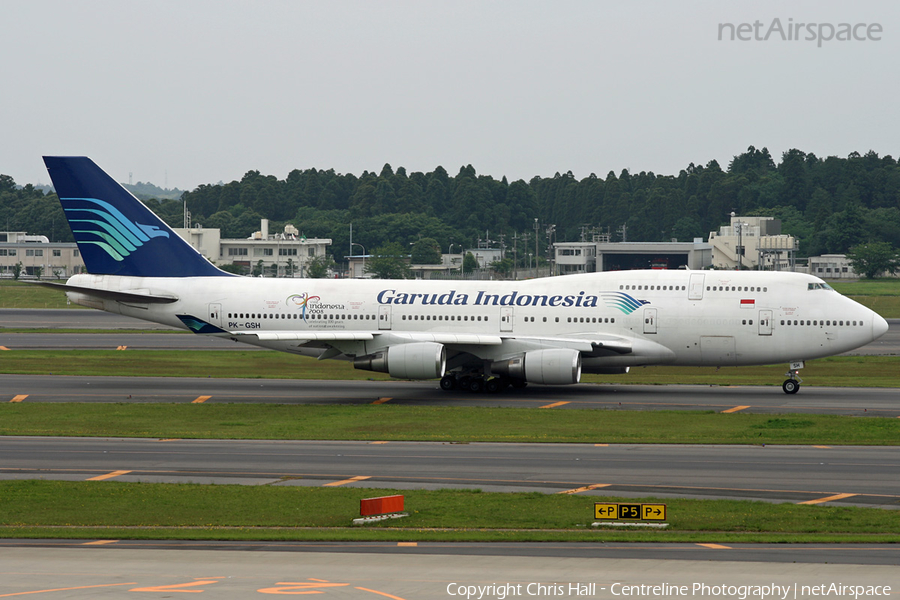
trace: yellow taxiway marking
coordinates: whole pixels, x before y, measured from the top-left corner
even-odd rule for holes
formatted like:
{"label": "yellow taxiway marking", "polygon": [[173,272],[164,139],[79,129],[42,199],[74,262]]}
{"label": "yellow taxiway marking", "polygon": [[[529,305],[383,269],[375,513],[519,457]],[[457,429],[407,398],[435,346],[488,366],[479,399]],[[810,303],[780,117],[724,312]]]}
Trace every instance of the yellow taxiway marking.
{"label": "yellow taxiway marking", "polygon": [[207,400],[211,398],[211,396],[207,395],[205,396],[200,396],[191,402],[194,403],[203,403]]}
{"label": "yellow taxiway marking", "polygon": [[797,503],[803,505],[809,505],[818,504],[826,502],[838,500],[858,495],[854,493],[844,493],[842,494],[838,494],[818,499],[806,501]]}
{"label": "yellow taxiway marking", "polygon": [[699,543],[696,545],[712,549],[732,549],[731,547],[723,545],[711,543]]}
{"label": "yellow taxiway marking", "polygon": [[400,547],[417,547],[417,542],[398,542],[397,546]]}
{"label": "yellow taxiway marking", "polygon": [[361,587],[356,586],[356,589],[384,596],[393,600],[405,600],[404,598],[383,592],[367,588]]}
{"label": "yellow taxiway marking", "polygon": [[0,346],[0,351],[9,351],[9,348],[5,346]]}
{"label": "yellow taxiway marking", "polygon": [[369,443],[373,445],[380,445],[387,444],[390,442],[386,441],[373,441]]}
{"label": "yellow taxiway marking", "polygon": [[376,405],[383,404],[393,399],[390,397],[382,397],[384,398],[380,398],[373,402],[371,403]]}
{"label": "yellow taxiway marking", "polygon": [[169,438],[167,439],[162,439],[156,440],[159,442],[164,442],[181,441],[181,438]]}
{"label": "yellow taxiway marking", "polygon": [[737,406],[730,409],[724,410],[723,409],[722,413],[732,413],[737,412],[751,407],[749,406]]}
{"label": "yellow taxiway marking", "polygon": [[26,399],[29,395],[18,395],[14,397],[13,397],[11,401],[9,402],[14,403],[19,403]]}
{"label": "yellow taxiway marking", "polygon": [[830,449],[831,447],[832,446],[819,445],[815,445],[812,447],[820,449]]}
{"label": "yellow taxiway marking", "polygon": [[131,472],[130,470],[120,470],[87,479],[87,481],[100,481],[116,477],[127,474]]}
{"label": "yellow taxiway marking", "polygon": [[573,494],[581,492],[610,486],[612,484],[593,484],[591,485],[563,491],[557,492],[557,494]]}
{"label": "yellow taxiway marking", "polygon": [[328,483],[322,487],[329,487],[338,486],[359,481],[365,480],[370,478],[372,476],[356,476],[351,478],[339,481]]}
{"label": "yellow taxiway marking", "polygon": [[127,349],[127,346],[123,345],[121,345],[117,347],[117,351],[118,350],[122,351]]}
{"label": "yellow taxiway marking", "polygon": [[570,403],[570,401],[561,401],[557,402],[539,407],[540,408],[552,408],[564,405]]}
{"label": "yellow taxiway marking", "polygon": [[81,545],[105,545],[109,544],[116,543],[120,540],[99,540],[90,542],[88,542]]}
{"label": "yellow taxiway marking", "polygon": [[595,447],[608,447],[609,445],[610,444],[602,443],[597,443],[599,444],[594,444]]}
{"label": "yellow taxiway marking", "polygon": [[51,592],[67,591],[89,589],[109,587],[129,585],[136,585],[138,582],[126,582],[128,583],[106,584],[86,586],[42,590],[19,592],[0,594],[0,598],[24,595],[39,594]]}

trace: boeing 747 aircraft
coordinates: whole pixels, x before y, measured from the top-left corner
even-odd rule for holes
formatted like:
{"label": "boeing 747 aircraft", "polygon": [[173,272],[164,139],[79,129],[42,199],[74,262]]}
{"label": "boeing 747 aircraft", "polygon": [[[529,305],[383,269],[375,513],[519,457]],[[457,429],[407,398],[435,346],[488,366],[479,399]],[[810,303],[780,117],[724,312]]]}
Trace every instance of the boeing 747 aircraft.
{"label": "boeing 747 aircraft", "polygon": [[147,208],[87,157],[47,157],[43,158],[89,273],[75,275],[59,287],[77,304],[280,351],[315,357],[352,360],[355,368],[388,373],[401,379],[439,379],[442,389],[498,392],[510,385],[579,383],[582,372],[624,374],[634,365],[728,366],[791,363],[782,390],[795,394],[801,385],[796,373],[806,360],[838,354],[867,344],[887,332],[888,322],[871,310],[835,292],[823,280],[809,275],[783,272],[647,270],[572,275],[525,281],[460,281],[265,279],[234,276],[212,265]]}

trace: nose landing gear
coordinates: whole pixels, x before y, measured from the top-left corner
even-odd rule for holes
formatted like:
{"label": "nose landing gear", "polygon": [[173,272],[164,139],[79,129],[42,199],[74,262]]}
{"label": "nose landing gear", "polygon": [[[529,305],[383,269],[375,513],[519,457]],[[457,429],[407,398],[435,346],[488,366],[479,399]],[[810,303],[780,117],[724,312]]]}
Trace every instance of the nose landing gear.
{"label": "nose landing gear", "polygon": [[805,366],[803,361],[789,363],[791,364],[789,370],[785,375],[789,378],[782,383],[783,391],[787,394],[795,394],[799,391],[802,381],[799,377],[799,370]]}

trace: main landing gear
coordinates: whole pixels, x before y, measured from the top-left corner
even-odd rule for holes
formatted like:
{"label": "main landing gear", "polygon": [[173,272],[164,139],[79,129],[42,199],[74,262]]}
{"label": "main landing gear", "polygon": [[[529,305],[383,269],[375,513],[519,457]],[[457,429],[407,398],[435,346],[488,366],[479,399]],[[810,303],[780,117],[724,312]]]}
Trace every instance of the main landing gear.
{"label": "main landing gear", "polygon": [[475,393],[499,393],[511,386],[518,389],[524,388],[527,385],[525,381],[510,378],[503,376],[486,378],[480,375],[470,374],[461,376],[455,373],[449,373],[444,375],[440,381],[440,385],[441,389],[447,391],[460,390]]}
{"label": "main landing gear", "polygon": [[790,363],[789,371],[785,374],[789,378],[782,383],[783,391],[787,394],[795,394],[799,391],[802,381],[799,377],[799,369],[803,368],[804,362],[800,361]]}

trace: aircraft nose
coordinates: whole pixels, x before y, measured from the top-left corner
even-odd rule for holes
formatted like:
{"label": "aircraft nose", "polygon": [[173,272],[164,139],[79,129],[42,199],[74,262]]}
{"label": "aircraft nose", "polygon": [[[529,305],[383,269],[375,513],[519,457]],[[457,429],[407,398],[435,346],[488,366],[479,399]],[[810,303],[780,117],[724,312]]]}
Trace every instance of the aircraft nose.
{"label": "aircraft nose", "polygon": [[889,328],[889,324],[884,318],[877,314],[875,314],[873,319],[872,326],[872,339],[874,340],[879,338],[887,332]]}

